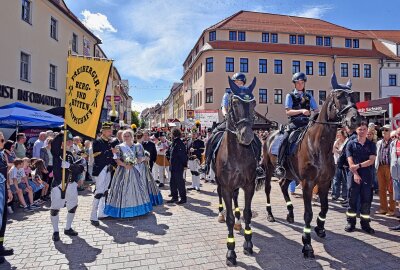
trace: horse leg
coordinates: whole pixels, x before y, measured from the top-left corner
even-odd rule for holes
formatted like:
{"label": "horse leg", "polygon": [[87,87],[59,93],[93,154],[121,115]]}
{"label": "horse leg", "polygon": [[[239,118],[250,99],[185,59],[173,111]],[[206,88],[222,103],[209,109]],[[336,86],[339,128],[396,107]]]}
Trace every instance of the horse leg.
{"label": "horse leg", "polygon": [[217,186],[217,191],[219,199],[219,207],[218,222],[221,223],[225,223],[225,217],[223,211],[224,210],[223,205],[221,189],[222,189],[220,185]]}
{"label": "horse leg", "polygon": [[313,189],[314,185],[310,183],[306,182],[305,183],[303,189],[304,212],[304,216],[305,226],[303,230],[302,240],[303,244],[303,248],[302,251],[305,259],[306,258],[314,258],[314,251],[311,244],[311,226],[310,224],[312,220],[313,216],[312,207],[312,203]]}
{"label": "horse leg", "polygon": [[267,213],[267,220],[270,222],[275,222],[274,216],[273,216],[272,212],[270,196],[271,190],[271,180],[272,176],[270,172],[273,170],[269,170],[271,169],[267,170],[267,174],[265,184],[265,191],[267,199],[266,209]]}
{"label": "horse leg", "polygon": [[317,218],[317,226],[315,227],[315,231],[319,237],[323,238],[327,235],[326,234],[324,226],[325,225],[326,215],[328,211],[328,198],[329,186],[327,185],[320,185],[319,188],[319,195],[321,206],[321,210]]}
{"label": "horse leg", "polygon": [[286,220],[290,223],[294,223],[294,216],[293,209],[293,205],[290,198],[288,190],[289,185],[291,181],[291,180],[284,178],[280,183],[281,190],[285,199],[288,211],[287,218]]}
{"label": "horse leg", "polygon": [[239,189],[234,190],[233,199],[235,210],[234,208],[235,221],[234,230],[239,231],[243,228],[242,227],[240,217],[241,217],[240,210],[238,204]]}
{"label": "horse leg", "polygon": [[226,263],[229,267],[230,266],[236,265],[236,259],[237,257],[235,251],[235,241],[233,231],[234,221],[234,217],[232,209],[232,203],[233,193],[228,191],[224,189],[223,188],[222,193],[226,208],[226,222],[228,229],[227,247],[228,249],[226,256]]}
{"label": "horse leg", "polygon": [[245,224],[245,228],[244,233],[245,241],[243,245],[244,250],[244,254],[249,255],[253,254],[253,245],[251,240],[252,238],[252,231],[250,225],[252,216],[251,205],[252,200],[255,190],[254,185],[250,187],[248,186],[247,185],[244,191],[245,201],[244,216]]}

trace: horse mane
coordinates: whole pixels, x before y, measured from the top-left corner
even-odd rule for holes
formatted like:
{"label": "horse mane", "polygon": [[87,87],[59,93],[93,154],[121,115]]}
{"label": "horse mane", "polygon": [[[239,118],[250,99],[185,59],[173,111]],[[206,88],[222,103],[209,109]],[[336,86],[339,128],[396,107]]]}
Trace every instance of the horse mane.
{"label": "horse mane", "polygon": [[315,115],[312,120],[325,121],[325,122],[328,121],[328,109],[329,105],[332,100],[332,93],[329,93],[329,94],[326,99],[322,105],[320,112]]}

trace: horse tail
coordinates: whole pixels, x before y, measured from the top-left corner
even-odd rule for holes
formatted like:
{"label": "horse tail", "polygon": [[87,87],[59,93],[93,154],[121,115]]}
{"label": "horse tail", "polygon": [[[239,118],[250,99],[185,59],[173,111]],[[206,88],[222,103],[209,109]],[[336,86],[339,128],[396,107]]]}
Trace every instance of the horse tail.
{"label": "horse tail", "polygon": [[[256,181],[256,191],[258,191],[264,186],[266,179],[266,177],[262,177],[264,178],[257,178]],[[265,172],[266,172],[266,168],[264,164],[261,165]]]}
{"label": "horse tail", "polygon": [[269,150],[273,140],[275,138],[279,131],[272,131],[267,137],[264,142],[262,146],[263,158],[262,163],[261,165],[264,170],[266,174],[266,177],[259,179],[256,180],[256,191],[258,191],[264,186],[268,176],[270,180],[270,175],[269,175],[267,170],[274,166],[271,165],[270,155]]}

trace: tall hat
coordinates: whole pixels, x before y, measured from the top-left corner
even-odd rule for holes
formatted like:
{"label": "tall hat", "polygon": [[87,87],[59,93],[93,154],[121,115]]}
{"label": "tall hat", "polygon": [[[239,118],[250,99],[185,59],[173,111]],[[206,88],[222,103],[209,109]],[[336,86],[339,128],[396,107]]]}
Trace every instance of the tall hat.
{"label": "tall hat", "polygon": [[113,128],[113,123],[111,122],[103,122],[101,128],[101,130],[112,130]]}

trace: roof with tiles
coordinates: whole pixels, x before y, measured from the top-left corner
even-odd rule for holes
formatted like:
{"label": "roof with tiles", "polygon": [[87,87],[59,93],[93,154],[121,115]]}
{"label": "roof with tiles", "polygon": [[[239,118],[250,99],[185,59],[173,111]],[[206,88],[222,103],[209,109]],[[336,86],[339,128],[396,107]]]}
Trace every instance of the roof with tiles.
{"label": "roof with tiles", "polygon": [[218,41],[217,41],[209,43],[213,49],[227,50],[250,51],[255,51],[277,53],[309,54],[310,55],[322,55],[333,56],[333,55],[349,57],[356,57],[379,58],[387,55],[377,50],[375,45],[372,50],[360,49],[353,49],[332,47],[300,45],[278,44],[265,43],[247,42]]}
{"label": "roof with tiles", "polygon": [[358,32],[360,32],[373,38],[386,40],[394,42],[400,44],[400,30],[358,30]]}
{"label": "roof with tiles", "polygon": [[382,54],[383,54],[386,59],[400,61],[400,57],[399,57],[386,47],[383,43],[376,39],[374,41],[373,39],[373,44],[374,48]]}
{"label": "roof with tiles", "polygon": [[340,26],[318,19],[299,17],[294,16],[246,11],[240,11],[210,27],[207,30],[223,29],[228,30],[237,30],[258,31],[267,32],[290,33],[299,34],[322,35],[326,35],[328,32],[330,36],[358,38],[371,38],[368,36],[361,32],[356,31]]}

